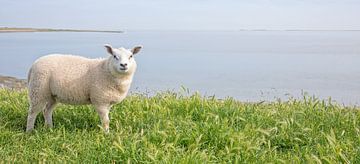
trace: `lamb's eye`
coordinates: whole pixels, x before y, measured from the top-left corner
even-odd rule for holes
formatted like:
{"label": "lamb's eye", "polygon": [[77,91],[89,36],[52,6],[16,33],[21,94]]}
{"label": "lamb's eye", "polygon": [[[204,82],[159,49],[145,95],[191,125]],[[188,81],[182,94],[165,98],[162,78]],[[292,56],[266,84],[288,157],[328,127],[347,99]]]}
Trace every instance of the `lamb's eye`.
{"label": "lamb's eye", "polygon": [[134,56],[132,55],[128,58],[130,59]]}
{"label": "lamb's eye", "polygon": [[119,59],[115,54],[114,57],[116,60],[120,60]]}

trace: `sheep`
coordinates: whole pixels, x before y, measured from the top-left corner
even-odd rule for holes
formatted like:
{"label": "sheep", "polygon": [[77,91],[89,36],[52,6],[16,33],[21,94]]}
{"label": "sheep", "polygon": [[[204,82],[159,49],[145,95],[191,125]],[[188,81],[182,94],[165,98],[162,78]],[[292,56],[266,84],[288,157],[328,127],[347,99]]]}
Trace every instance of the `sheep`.
{"label": "sheep", "polygon": [[136,46],[132,49],[118,48],[114,48],[106,43],[105,47],[110,56],[104,59],[91,59],[79,56],[56,54],[51,54],[37,59],[32,65],[28,74],[28,83],[30,106],[28,112],[26,132],[33,131],[36,117],[42,110],[45,121],[45,125],[49,127],[53,127],[52,116],[53,110],[57,103],[71,104],[75,105],[92,104],[95,108],[101,120],[104,131],[109,133],[109,113],[110,109],[113,104],[121,102],[126,96],[130,87],[137,65],[133,56],[141,50],[142,46]]}

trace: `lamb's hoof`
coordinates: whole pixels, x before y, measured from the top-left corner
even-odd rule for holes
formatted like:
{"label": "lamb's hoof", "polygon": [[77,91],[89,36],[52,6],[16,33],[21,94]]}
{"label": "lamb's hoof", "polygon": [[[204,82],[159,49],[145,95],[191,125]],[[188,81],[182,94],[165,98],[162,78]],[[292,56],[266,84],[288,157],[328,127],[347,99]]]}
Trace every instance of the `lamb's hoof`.
{"label": "lamb's hoof", "polygon": [[53,127],[53,125],[51,124],[45,124],[44,127],[47,128],[52,129]]}
{"label": "lamb's hoof", "polygon": [[34,130],[35,129],[26,129],[25,133],[26,132],[28,134],[32,133]]}
{"label": "lamb's hoof", "polygon": [[107,128],[103,126],[98,125],[98,126],[101,130],[102,131],[104,132],[102,133],[108,134],[109,132],[109,128],[107,126]]}

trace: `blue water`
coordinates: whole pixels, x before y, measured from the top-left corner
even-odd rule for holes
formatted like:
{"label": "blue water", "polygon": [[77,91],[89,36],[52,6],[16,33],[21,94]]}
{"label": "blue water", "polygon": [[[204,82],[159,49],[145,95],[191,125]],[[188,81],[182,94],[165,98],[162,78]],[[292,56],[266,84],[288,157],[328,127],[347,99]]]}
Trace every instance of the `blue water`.
{"label": "blue water", "polygon": [[273,100],[277,98],[300,97],[303,91],[321,98],[331,98],[343,104],[360,105],[360,32],[354,31],[252,31],[226,32],[159,32],[155,31],[139,32],[134,31],[122,34],[102,33],[0,33],[0,74],[14,76],[20,78],[25,78],[31,63],[39,57],[51,53],[58,53],[75,54],[92,58],[107,57],[103,44],[108,43],[116,47],[125,47],[129,48],[139,44],[144,46],[143,50],[135,57],[138,63],[138,69],[131,90],[133,92],[148,92],[152,93],[161,90],[178,90],[182,85],[193,91],[198,91],[204,95],[214,95],[220,98],[230,96],[243,101]]}

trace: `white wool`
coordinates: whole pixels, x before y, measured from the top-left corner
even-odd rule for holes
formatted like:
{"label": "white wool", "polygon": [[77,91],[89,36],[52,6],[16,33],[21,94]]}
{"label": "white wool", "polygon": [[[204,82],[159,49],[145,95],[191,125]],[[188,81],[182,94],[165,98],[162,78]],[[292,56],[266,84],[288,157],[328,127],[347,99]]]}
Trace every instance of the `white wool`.
{"label": "white wool", "polygon": [[139,46],[131,50],[127,50],[123,48],[116,49],[106,44],[106,47],[111,56],[105,59],[89,59],[81,56],[54,54],[42,57],[35,61],[30,70],[28,76],[28,82],[30,105],[27,126],[27,132],[33,129],[36,116],[40,111],[44,111],[45,122],[48,126],[52,127],[52,112],[57,102],[68,104],[93,104],[102,120],[104,129],[108,132],[109,120],[108,115],[111,105],[122,101],[126,96],[130,87],[136,68],[136,63],[132,55],[137,53],[142,48]]}

